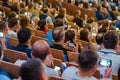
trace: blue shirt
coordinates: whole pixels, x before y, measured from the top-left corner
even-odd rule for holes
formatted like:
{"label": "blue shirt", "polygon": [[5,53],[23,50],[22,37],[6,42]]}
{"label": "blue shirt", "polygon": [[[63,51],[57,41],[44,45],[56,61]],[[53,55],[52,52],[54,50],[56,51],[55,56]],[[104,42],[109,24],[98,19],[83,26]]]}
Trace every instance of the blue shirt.
{"label": "blue shirt", "polygon": [[27,53],[28,58],[31,58],[31,53],[32,49],[30,49],[27,45],[23,45],[19,44],[16,46],[11,46],[7,48],[10,49],[23,52]]}
{"label": "blue shirt", "polygon": [[105,19],[105,15],[101,12],[100,11],[96,11],[96,16],[97,20],[104,20]]}
{"label": "blue shirt", "polygon": [[50,46],[52,46],[52,42],[53,38],[52,34],[53,30],[50,30],[45,36],[45,38],[47,38],[49,42]]}
{"label": "blue shirt", "polygon": [[9,73],[0,69],[0,80],[10,80],[10,76]]}

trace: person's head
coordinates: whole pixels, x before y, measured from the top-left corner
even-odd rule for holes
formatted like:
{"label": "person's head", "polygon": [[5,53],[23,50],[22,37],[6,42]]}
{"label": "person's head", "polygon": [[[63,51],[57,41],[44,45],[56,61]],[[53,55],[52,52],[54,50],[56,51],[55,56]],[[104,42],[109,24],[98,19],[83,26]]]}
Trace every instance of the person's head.
{"label": "person's head", "polygon": [[97,6],[97,11],[101,11],[101,6]]}
{"label": "person's head", "polygon": [[40,40],[36,41],[33,45],[32,56],[36,58],[38,58],[42,60],[44,62],[46,58],[49,53],[49,46],[47,42],[42,40]]}
{"label": "person's head", "polygon": [[24,80],[45,80],[45,77],[48,77],[46,76],[45,75],[45,71],[43,66],[40,60],[41,59],[35,58],[35,59],[29,60],[21,66],[19,71],[21,79]]}
{"label": "person's head", "polygon": [[95,39],[98,45],[101,45],[103,42],[103,33],[99,33],[97,34]]}
{"label": "person's head", "polygon": [[55,39],[55,42],[64,42],[65,38],[65,32],[63,28],[59,27],[58,27],[54,29],[52,34],[53,36],[54,41]]}
{"label": "person's head", "polygon": [[6,27],[7,27],[5,22],[4,21],[0,21],[0,31],[5,31]]}
{"label": "person's head", "polygon": [[9,0],[2,0],[3,3],[8,3]]}
{"label": "person's head", "polygon": [[85,27],[86,28],[90,31],[88,32],[91,32],[91,28],[92,28],[91,24],[86,24]]}
{"label": "person's head", "polygon": [[59,27],[63,27],[64,29],[64,23],[62,19],[58,19],[54,21],[54,28]]}
{"label": "person's head", "polygon": [[38,21],[41,19],[37,16],[36,15],[33,19],[35,24],[38,25]]}
{"label": "person's head", "polygon": [[89,8],[89,3],[88,2],[84,2],[83,5],[83,6],[85,9]]}
{"label": "person's head", "polygon": [[12,6],[11,9],[11,11],[15,11],[18,15],[19,13],[19,7],[15,5],[16,6]]}
{"label": "person's head", "polygon": [[31,36],[32,34],[30,29],[28,28],[23,28],[19,30],[17,34],[17,39],[18,37],[19,44],[30,44]]}
{"label": "person's head", "polygon": [[47,26],[46,20],[42,19],[43,20],[39,20],[38,23],[39,28],[38,29],[43,31],[44,30],[48,27]]}
{"label": "person's head", "polygon": [[89,32],[87,28],[85,28],[81,30],[80,33],[80,39],[86,41],[90,42],[89,41],[88,36],[89,36]]}
{"label": "person's head", "polygon": [[58,19],[64,19],[65,15],[64,13],[60,13],[55,17]]}
{"label": "person's head", "polygon": [[75,15],[76,16],[80,16],[81,15],[81,11],[80,10],[76,10]]}
{"label": "person's head", "polygon": [[65,32],[65,42],[69,41],[73,42],[73,41],[75,37],[75,32],[73,30],[69,30]]}
{"label": "person's head", "polygon": [[92,17],[91,17],[87,19],[87,23],[91,24],[92,23],[94,22],[94,18]]}
{"label": "person's head", "polygon": [[14,29],[18,27],[18,22],[17,18],[13,17],[15,18],[11,18],[8,23],[8,26],[9,28],[14,30]]}
{"label": "person's head", "polygon": [[47,14],[49,11],[47,7],[44,7],[43,10],[43,12]]}
{"label": "person's head", "polygon": [[15,13],[17,12],[11,11],[8,16],[8,21],[12,18],[16,17],[17,14]]}
{"label": "person's head", "polygon": [[21,28],[25,28],[28,27],[29,23],[30,22],[28,17],[24,15],[25,16],[22,16],[20,20],[20,24]]}
{"label": "person's head", "polygon": [[119,45],[119,37],[117,32],[115,31],[110,31],[106,33],[103,37],[103,44],[106,49],[117,49]]}
{"label": "person's head", "polygon": [[98,55],[97,55],[96,51],[90,50],[84,50],[86,51],[82,51],[78,58],[78,63],[80,67],[80,71],[83,72],[90,72],[92,77],[93,73],[94,74],[97,68]]}
{"label": "person's head", "polygon": [[77,24],[81,29],[83,26],[83,20],[79,17],[75,17],[73,21],[75,24],[76,22],[76,26]]}
{"label": "person's head", "polygon": [[103,20],[102,23],[102,27],[108,29],[109,29],[110,25],[110,24],[109,20]]}
{"label": "person's head", "polygon": [[96,43],[88,42],[85,47],[85,50],[89,49],[95,51],[97,51],[97,48],[95,47],[98,47],[94,44]]}

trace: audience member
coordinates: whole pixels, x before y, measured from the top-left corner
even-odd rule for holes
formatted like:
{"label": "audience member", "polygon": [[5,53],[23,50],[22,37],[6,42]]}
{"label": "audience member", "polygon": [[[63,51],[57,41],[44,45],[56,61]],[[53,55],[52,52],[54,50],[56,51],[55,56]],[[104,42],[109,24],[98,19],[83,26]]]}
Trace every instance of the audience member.
{"label": "audience member", "polygon": [[19,51],[27,53],[28,58],[31,58],[31,51],[33,51],[29,48],[30,46],[31,37],[32,33],[31,35],[31,30],[27,28],[22,28],[21,30],[20,28],[20,32],[19,30],[17,34],[18,42],[19,42],[17,46],[13,46],[7,47],[10,49]]}
{"label": "audience member", "polygon": [[85,50],[89,49],[95,51],[97,51],[96,44],[91,42],[88,42],[85,47]]}
{"label": "audience member", "polygon": [[[81,30],[80,33],[80,40],[86,41],[89,42],[89,37],[88,39],[89,35],[89,32],[87,28],[85,28]],[[83,35],[84,35],[84,36],[83,37]]]}
{"label": "audience member", "polygon": [[112,73],[117,74],[118,71],[120,67],[120,61],[119,63],[120,57],[120,56],[116,54],[118,53],[114,50],[117,50],[119,47],[119,37],[117,32],[113,31],[110,31],[106,33],[103,37],[103,44],[105,48],[105,49],[98,51],[98,53],[101,58],[110,59],[112,62]]}
{"label": "audience member", "polygon": [[[86,50],[82,52],[81,53],[78,58],[79,69],[75,67],[69,67],[66,69],[64,71],[62,75],[62,77],[67,78],[71,80],[99,80],[94,77],[93,76],[96,71],[97,67],[98,56],[96,52],[91,50]],[[109,68],[105,71],[106,75],[105,73],[104,77],[109,78],[110,70],[113,68],[111,67]]]}
{"label": "audience member", "polygon": [[104,49],[103,42],[103,35],[104,37],[103,33],[98,33],[95,39],[96,39],[97,45],[97,50],[100,50]]}
{"label": "audience member", "polygon": [[[45,36],[45,39],[46,37],[49,41],[50,46],[52,46],[53,37],[52,32],[53,34],[53,29],[49,31],[48,32]],[[54,23],[54,28],[59,27],[64,28],[64,21],[63,23],[62,19],[57,19]]]}
{"label": "audience member", "polygon": [[[33,57],[41,59],[41,60],[44,65],[45,69],[47,72],[47,74],[57,76],[59,76],[57,72],[53,69],[47,66],[47,63],[51,63],[51,66],[53,64],[52,59],[52,55],[48,53],[50,53],[49,48],[49,47],[48,43],[42,40],[37,40],[39,41],[36,41],[33,45],[32,55]],[[45,60],[48,59],[47,61]]]}
{"label": "audience member", "polygon": [[36,59],[38,58],[30,60],[29,60],[20,67],[20,71],[19,71],[21,79],[22,80],[48,80],[48,77],[46,73],[45,74],[44,66],[43,66],[41,61],[39,60],[41,59]]}
{"label": "audience member", "polygon": [[17,18],[13,17],[15,18],[11,18],[8,23],[9,30],[8,31],[7,37],[17,38],[17,33],[14,31],[19,30],[19,24]]}
{"label": "audience member", "polygon": [[46,20],[42,19],[44,20],[39,20],[38,23],[38,28],[36,29],[43,31],[45,35],[48,31],[47,28],[48,26],[46,22]]}

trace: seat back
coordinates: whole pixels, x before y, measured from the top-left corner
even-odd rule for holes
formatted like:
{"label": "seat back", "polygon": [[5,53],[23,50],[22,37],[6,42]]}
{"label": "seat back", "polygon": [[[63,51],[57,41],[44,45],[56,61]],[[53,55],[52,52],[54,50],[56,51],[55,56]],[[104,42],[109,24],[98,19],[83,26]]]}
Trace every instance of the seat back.
{"label": "seat back", "polygon": [[11,9],[7,7],[4,7],[5,14],[8,16],[9,12],[10,14]]}
{"label": "seat back", "polygon": [[12,63],[17,62],[15,61],[19,59],[23,60],[27,60],[27,54],[26,53],[13,50],[8,49],[4,49],[4,55],[7,59],[8,57]]}
{"label": "seat back", "polygon": [[0,68],[5,71],[9,72],[12,77],[15,78],[19,78],[19,71],[20,67],[19,66],[12,63],[7,62],[0,60]]}
{"label": "seat back", "polygon": [[69,8],[71,9],[69,9],[71,14],[74,15],[76,11],[76,6],[72,4],[69,4]]}
{"label": "seat back", "polygon": [[79,65],[74,63],[68,62],[66,62],[66,66],[69,67],[73,66],[77,68],[79,68]]}
{"label": "seat back", "polygon": [[118,77],[118,75],[116,74],[112,74],[112,80],[119,80]]}
{"label": "seat back", "polygon": [[78,63],[78,59],[79,53],[71,52],[68,51],[67,54],[69,62],[74,62]]}
{"label": "seat back", "polygon": [[37,30],[32,30],[32,33],[36,36],[41,37],[45,37],[45,35],[43,31]]}
{"label": "seat back", "polygon": [[53,76],[49,75],[49,80],[69,80],[61,77]]}
{"label": "seat back", "polygon": [[14,38],[8,37],[8,39],[11,45],[13,46],[17,46],[18,44],[18,40]]}
{"label": "seat back", "polygon": [[85,47],[88,42],[82,40],[76,39],[76,43],[79,43],[77,44],[81,43],[82,47]]}
{"label": "seat back", "polygon": [[49,43],[47,39],[45,38],[40,37],[36,36],[32,36],[31,43],[31,45],[35,44],[33,43],[39,40],[43,40],[47,42],[48,43]]}
{"label": "seat back", "polygon": [[54,58],[60,59],[64,62],[65,61],[64,56],[64,54],[62,50],[61,50],[50,48],[51,54],[52,54]]}

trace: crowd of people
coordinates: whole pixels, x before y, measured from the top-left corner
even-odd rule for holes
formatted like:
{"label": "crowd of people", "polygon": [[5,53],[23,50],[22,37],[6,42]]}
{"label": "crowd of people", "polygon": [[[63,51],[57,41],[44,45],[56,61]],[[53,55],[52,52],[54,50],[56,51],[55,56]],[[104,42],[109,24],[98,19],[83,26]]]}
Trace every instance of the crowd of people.
{"label": "crowd of people", "polygon": [[[23,52],[27,54],[28,60],[17,60],[15,65],[19,65],[20,69],[19,72],[20,76],[18,80],[48,80],[50,75],[58,77],[66,78],[66,80],[99,80],[93,76],[95,74],[96,70],[100,71],[100,80],[112,80],[112,74],[118,74],[118,80],[120,80],[120,48],[119,44],[120,30],[120,4],[118,0],[0,0],[0,6],[2,6],[2,9],[0,9],[0,60],[6,61],[11,63],[11,60],[4,55],[4,50],[9,49],[18,51]],[[50,66],[54,66],[53,57],[51,53],[50,48],[61,50],[63,51],[64,55],[65,62],[70,62],[68,57],[67,52],[74,52],[74,54],[79,54],[78,58],[78,63],[72,62],[73,63],[79,65],[79,68],[72,66],[66,68],[64,64],[60,66],[65,67],[63,71],[57,70],[57,71]],[[39,40],[31,44],[31,40],[33,35],[33,31],[42,31],[45,36],[43,37],[48,40],[48,44],[45,40]],[[0,80],[8,80],[15,79],[7,71],[0,69]],[[74,5],[76,7],[74,15],[69,8],[68,9],[64,7],[63,2],[70,5]],[[17,46],[11,45],[8,37],[13,38],[18,40]],[[94,11],[94,17],[89,17],[88,10]],[[10,9],[9,15],[5,9],[6,8]],[[55,5],[54,1],[58,1]],[[85,10],[85,14],[83,14],[83,10]],[[84,46],[82,42],[86,43]],[[40,35],[36,37],[41,37]],[[49,27],[52,26],[52,28]]]}

